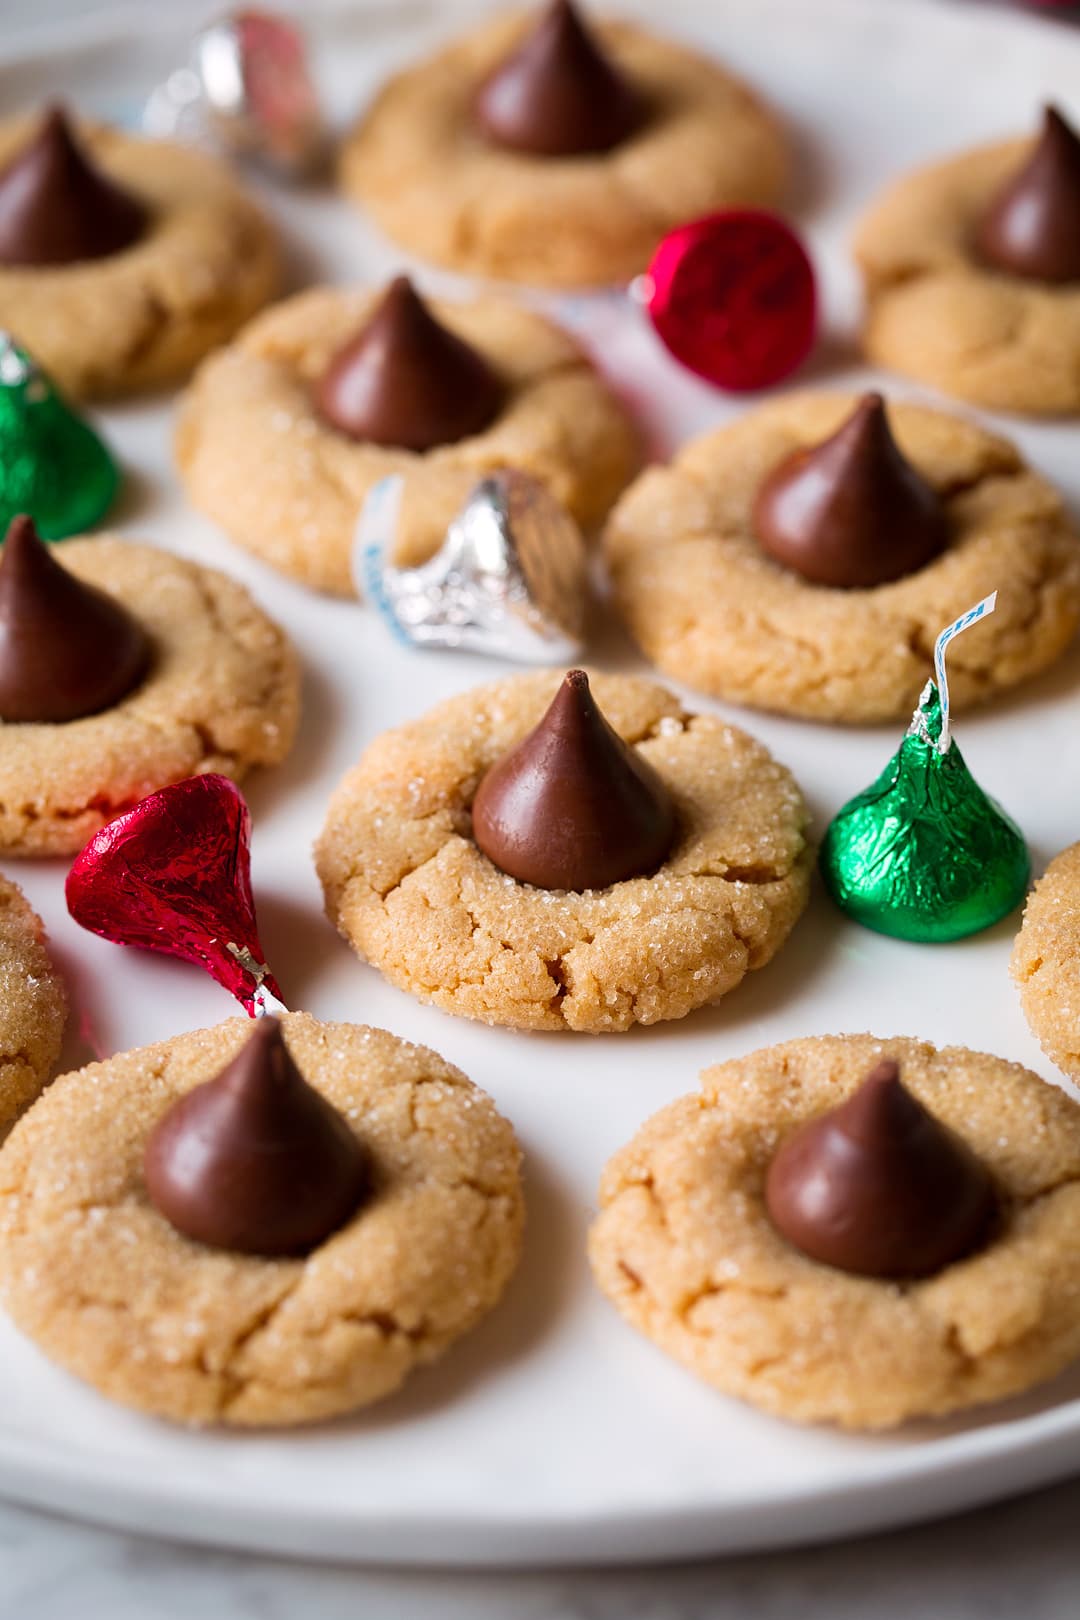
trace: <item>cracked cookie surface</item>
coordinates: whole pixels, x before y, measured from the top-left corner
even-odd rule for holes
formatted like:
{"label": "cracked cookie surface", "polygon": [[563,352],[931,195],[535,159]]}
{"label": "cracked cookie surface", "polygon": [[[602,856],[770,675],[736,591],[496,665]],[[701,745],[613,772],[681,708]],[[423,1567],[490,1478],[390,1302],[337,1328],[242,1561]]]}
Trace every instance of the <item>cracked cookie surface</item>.
{"label": "cracked cookie surface", "polygon": [[138,619],[152,640],[152,663],[143,682],[110,710],[66,723],[0,723],[0,852],[12,855],[75,854],[97,828],[153,790],[196,773],[215,771],[239,781],[252,766],[280,762],[291,746],[299,718],[299,666],[285,633],[259,609],[245,588],[223,574],[152,547],[110,537],[63,542],[62,563],[80,579],[110,593]]}
{"label": "cracked cookie surface", "polygon": [[515,45],[534,18],[520,15],[498,17],[387,82],[343,145],[340,163],[341,186],[396,240],[415,253],[468,273],[546,285],[583,286],[622,281],[645,268],[661,237],[671,228],[717,208],[777,203],[786,187],[790,162],[786,135],[776,117],[745,84],[714,60],[624,22],[597,22],[594,30],[607,51],[642,93],[649,109],[641,128],[608,153],[552,159],[499,148],[476,131],[469,106],[478,84]]}
{"label": "cracked cookie surface", "polygon": [[1022,923],[1013,948],[1010,970],[1018,986],[1024,1015],[1044,1051],[1072,1079],[1080,1082],[1080,842],[1056,855],[1028,898]]}
{"label": "cracked cookie surface", "polygon": [[[228,338],[275,293],[280,277],[275,231],[220,162],[188,147],[131,137],[115,129],[81,127],[80,138],[109,175],[149,207],[150,221],[144,235],[129,248],[101,259],[58,266],[0,266],[0,325],[22,343],[65,392],[76,397],[105,397],[149,389],[182,378],[204,354]],[[6,163],[33,132],[33,120],[0,125],[0,165]]]}
{"label": "cracked cookie surface", "polygon": [[15,883],[0,875],[0,1142],[22,1112],[41,1092],[59,1055],[67,1012],[65,984],[52,964],[46,945],[44,926]]}
{"label": "cracked cookie surface", "polygon": [[[589,1249],[596,1281],[630,1323],[706,1382],[775,1414],[801,1421],[830,1421],[847,1428],[886,1428],[919,1415],[937,1415],[1015,1394],[1055,1375],[1080,1354],[1080,1106],[1027,1069],[992,1056],[911,1039],[850,1035],[807,1038],[772,1047],[704,1071],[699,1091],[657,1113],[605,1167]],[[900,1284],[846,1274],[800,1255],[772,1226],[763,1203],[766,1168],[779,1143],[806,1120],[842,1102],[883,1055],[898,1060],[904,1084],[983,1158],[995,1181],[1000,1201],[997,1228],[984,1248],[931,1278]]]}
{"label": "cracked cookie surface", "polygon": [[356,593],[350,563],[357,517],[366,496],[379,480],[391,474],[415,475],[425,483],[444,484],[459,502],[472,479],[500,467],[516,467],[540,479],[586,530],[596,525],[640,465],[639,435],[626,409],[606,386],[573,339],[552,323],[503,299],[489,298],[472,302],[427,301],[438,320],[480,352],[507,384],[508,399],[485,431],[422,454],[352,440],[328,425],[314,407],[311,388],[340,346],[362,329],[381,296],[379,289],[347,290],[327,287],[305,292],[275,307],[250,325],[234,344],[204,364],[182,402],[175,438],[176,460],[190,499],[235,541],[282,571],[317,589],[348,597]]}
{"label": "cracked cookie surface", "polygon": [[614,728],[660,773],[675,802],[680,830],[669,858],[655,874],[584,892],[545,891],[507,877],[481,852],[471,837],[471,803],[485,771],[540,721],[561,678],[556,672],[505,679],[441,703],[421,719],[380,736],[336,791],[315,854],[330,917],[356,950],[396,985],[453,1013],[516,1028],[605,1032],[682,1016],[723,996],[776,954],[807,903],[810,863],[804,802],[791,775],[752,736],[711,716],[687,714],[667,690],[640,677],[591,675],[595,700]]}
{"label": "cracked cookie surface", "polygon": [[645,654],[665,672],[713,695],[771,710],[824,720],[859,723],[908,718],[931,671],[934,640],[945,625],[996,588],[997,612],[950,647],[950,688],[954,709],[973,707],[1043,670],[1064,652],[1080,623],[1080,543],[1057,491],[1027,467],[1012,444],[961,418],[910,404],[889,404],[889,422],[904,453],[943,499],[949,530],[947,551],[912,575],[872,589],[839,590],[811,584],[766,556],[753,533],[752,508],[761,481],[786,455],[829,437],[854,408],[854,395],[802,394],[780,399],[690,443],[669,466],[647,470],[622,497],[608,521],[605,548],[618,607]]}
{"label": "cracked cookie surface", "polygon": [[1080,411],[1080,286],[1049,284],[1012,275],[981,262],[973,244],[977,226],[994,197],[1030,155],[1033,142],[1013,140],[976,149],[907,175],[890,187],[863,218],[855,235],[854,252],[865,278],[867,302],[862,344],[871,360],[989,409],[1034,414],[1069,414]]}
{"label": "cracked cookie surface", "polygon": [[517,1264],[523,1220],[519,1146],[488,1097],[435,1053],[381,1031],[289,1013],[283,1020],[286,1041],[302,1072],[349,1120],[374,1157],[375,1191],[350,1222],[304,1259],[274,1260],[213,1250],[180,1237],[148,1201],[143,1175],[143,1149],[154,1123],[179,1096],[218,1073],[251,1034],[243,1017],[106,1060],[62,1077],[14,1131],[0,1155],[0,1280],[5,1305],[18,1326],[55,1361],[117,1401],[179,1421],[250,1426],[296,1424],[344,1413],[391,1394],[414,1367],[434,1359],[492,1308]]}

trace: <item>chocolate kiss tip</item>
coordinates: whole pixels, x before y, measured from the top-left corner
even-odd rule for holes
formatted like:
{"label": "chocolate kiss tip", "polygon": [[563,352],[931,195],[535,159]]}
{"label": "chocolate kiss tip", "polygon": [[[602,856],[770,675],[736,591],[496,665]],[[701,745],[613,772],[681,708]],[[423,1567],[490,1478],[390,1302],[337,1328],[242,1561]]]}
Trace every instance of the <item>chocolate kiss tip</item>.
{"label": "chocolate kiss tip", "polygon": [[0,559],[0,719],[6,722],[67,722],[114,706],[142,680],[149,662],[150,642],[139,624],[115,598],[79,580],[56,560],[27,515],[18,515],[10,522]]}
{"label": "chocolate kiss tip", "polygon": [[976,245],[982,258],[990,265],[1020,277],[1052,283],[1066,283],[1080,280],[1080,138],[1054,105],[1045,106],[1042,133],[1026,161],[992,199],[976,230]]}
{"label": "chocolate kiss tip", "polygon": [[570,0],[554,0],[511,54],[498,64],[480,86],[474,100],[474,117],[481,130],[497,145],[539,156],[569,156],[608,151],[630,135],[642,121],[642,98],[607,54]]}
{"label": "chocolate kiss tip", "polygon": [[392,280],[364,329],[337,351],[314,390],[316,406],[331,426],[355,440],[421,452],[482,432],[500,411],[506,394],[504,383],[480,353],[438,321],[405,275]]}
{"label": "chocolate kiss tip", "polygon": [[131,246],[142,234],[148,218],[144,204],[113,181],[86,153],[61,106],[48,106],[37,131],[0,172],[0,264],[35,266],[61,265],[105,257]]}
{"label": "chocolate kiss tip", "polygon": [[800,1251],[816,1261],[856,1275],[896,1279],[929,1276],[972,1253],[985,1240],[994,1212],[993,1186],[988,1171],[961,1139],[936,1119],[903,1085],[897,1063],[886,1058],[877,1064],[847,1101],[806,1124],[783,1143],[767,1169],[765,1203],[775,1228]]}
{"label": "chocolate kiss tip", "polygon": [[179,1233],[208,1246],[270,1257],[287,1257],[310,1252],[352,1217],[370,1188],[370,1158],[342,1115],[302,1077],[289,1051],[279,1019],[268,1016],[256,1022],[251,1035],[228,1065],[213,1079],[186,1093],[161,1117],[146,1143],[144,1166],[150,1200]]}
{"label": "chocolate kiss tip", "polygon": [[825,441],[792,454],[781,462],[760,486],[753,508],[753,524],[760,546],[772,559],[811,582],[836,589],[871,588],[916,572],[940,554],[947,541],[947,523],[939,497],[901,452],[892,434],[881,394],[864,394],[838,430]]}
{"label": "chocolate kiss tip", "polygon": [[585,671],[573,670],[564,678],[539,725],[485,774],[473,803],[473,835],[478,846],[496,866],[515,879],[541,888],[577,891],[597,889],[657,870],[669,853],[677,828],[672,800],[660,776],[608,723],[593,698]]}

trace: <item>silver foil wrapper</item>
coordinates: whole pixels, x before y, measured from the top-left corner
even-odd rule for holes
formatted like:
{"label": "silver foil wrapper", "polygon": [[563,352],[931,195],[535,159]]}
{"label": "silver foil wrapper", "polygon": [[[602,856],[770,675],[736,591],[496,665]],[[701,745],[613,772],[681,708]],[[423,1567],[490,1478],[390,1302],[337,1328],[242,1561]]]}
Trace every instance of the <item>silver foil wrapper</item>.
{"label": "silver foil wrapper", "polygon": [[482,478],[449,525],[439,550],[419,566],[399,567],[393,562],[406,483],[400,475],[384,479],[370,492],[358,519],[353,552],[353,573],[358,587],[401,642],[411,645],[463,649],[532,664],[566,663],[581,652],[587,594],[585,543],[575,523],[539,481],[509,468]]}
{"label": "silver foil wrapper", "polygon": [[292,20],[269,11],[243,9],[228,13],[195,35],[188,60],[154,90],[143,112],[143,128],[152,136],[208,144],[232,157],[255,158],[287,177],[296,178],[313,168],[324,152],[325,131],[302,32]]}

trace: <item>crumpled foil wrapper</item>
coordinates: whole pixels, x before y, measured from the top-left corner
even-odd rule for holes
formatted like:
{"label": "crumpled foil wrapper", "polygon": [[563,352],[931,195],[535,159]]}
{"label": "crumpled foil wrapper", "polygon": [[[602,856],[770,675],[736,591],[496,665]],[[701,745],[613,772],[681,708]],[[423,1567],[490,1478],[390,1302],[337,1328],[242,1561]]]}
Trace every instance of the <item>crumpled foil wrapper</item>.
{"label": "crumpled foil wrapper", "polygon": [[352,569],[358,586],[399,640],[408,645],[462,649],[534,664],[556,664],[574,660],[581,652],[587,599],[586,548],[576,524],[541,483],[520,471],[505,469],[481,478],[452,522],[434,555],[415,567],[395,563],[407,481],[399,476],[384,479],[369,493],[356,527]]}
{"label": "crumpled foil wrapper", "polygon": [[273,12],[246,8],[230,12],[194,35],[189,59],[152,92],[143,113],[143,126],[149,135],[209,145],[231,157],[254,158],[290,180],[311,172],[326,154],[326,131],[302,31],[292,19]]}

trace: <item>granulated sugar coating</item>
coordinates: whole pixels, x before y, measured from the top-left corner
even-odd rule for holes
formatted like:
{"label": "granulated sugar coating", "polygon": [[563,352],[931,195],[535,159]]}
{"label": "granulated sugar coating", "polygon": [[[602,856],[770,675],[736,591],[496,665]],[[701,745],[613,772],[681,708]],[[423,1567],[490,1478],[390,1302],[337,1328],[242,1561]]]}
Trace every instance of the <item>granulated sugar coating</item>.
{"label": "granulated sugar coating", "polygon": [[[0,281],[0,326],[12,331],[66,395],[104,397],[144,391],[183,378],[203,356],[223,342],[276,293],[281,275],[276,231],[254,202],[238,188],[228,167],[190,145],[135,138],[120,129],[80,128],[79,138],[110,177],[149,206],[151,221],[146,233],[126,251],[73,264],[5,266]],[[0,124],[0,166],[5,165],[34,133],[34,121],[19,117]]]}
{"label": "granulated sugar coating", "polygon": [[1019,987],[1022,1006],[1031,1029],[1050,1058],[1075,1080],[1080,1081],[1080,842],[1064,850],[1052,861],[1030,895],[1012,956],[1011,971]]}
{"label": "granulated sugar coating", "polygon": [[44,1086],[59,1055],[67,1011],[67,999],[63,982],[54,968],[47,952],[43,925],[14,882],[0,876],[0,1141],[24,1109],[36,1098]]}
{"label": "granulated sugar coating", "polygon": [[283,1018],[286,1042],[303,1075],[352,1123],[374,1158],[374,1194],[345,1226],[302,1260],[271,1260],[205,1248],[180,1236],[149,1202],[142,1170],[146,1140],[155,1123],[179,1096],[216,1075],[250,1037],[251,1022],[241,1018],[115,1057],[61,1078],[0,1152],[0,1283],[10,1316],[53,1360],[120,1402],[183,1422],[240,1425],[294,1425],[354,1409],[392,1393],[414,1367],[434,1359],[492,1308],[517,1264],[523,1220],[519,1145],[488,1097],[435,1053],[382,1032],[290,1013]]}
{"label": "granulated sugar coating", "polygon": [[507,385],[506,401],[486,430],[422,454],[352,440],[321,420],[311,390],[339,348],[362,329],[380,297],[379,289],[318,288],[283,302],[250,324],[236,342],[201,367],[180,408],[175,445],[178,466],[190,500],[243,546],[287,574],[315,588],[345,596],[354,594],[350,560],[357,517],[365,497],[382,477],[423,470],[424,493],[449,521],[472,481],[497,468],[513,466],[541,480],[586,531],[598,524],[640,464],[639,436],[628,412],[597,374],[573,338],[536,314],[496,297],[461,304],[430,299],[429,308],[443,325],[476,349]]}
{"label": "granulated sugar coating", "polygon": [[299,667],[285,633],[260,610],[244,587],[220,573],[158,549],[114,538],[65,541],[62,563],[81,580],[113,595],[134,615],[152,639],[151,665],[145,679],[113,708],[69,723],[2,725],[4,744],[0,781],[0,852],[21,855],[73,854],[113,816],[156,789],[199,772],[216,771],[239,781],[252,766],[279,763],[290,749],[299,719]]}
{"label": "granulated sugar coating", "polygon": [[857,723],[909,718],[932,668],[933,645],[941,628],[996,589],[997,612],[949,649],[953,709],[970,708],[1035,675],[1062,655],[1080,623],[1080,541],[1057,491],[1027,467],[1012,444],[957,416],[908,404],[888,404],[889,421],[901,451],[942,499],[949,533],[946,551],[911,574],[866,590],[813,585],[765,555],[754,532],[753,507],[761,483],[785,457],[824,440],[850,415],[856,397],[842,394],[800,394],[778,399],[685,445],[670,466],[648,469],[619,500],[604,536],[618,607],[646,656],[672,677],[727,700],[816,719]]}
{"label": "granulated sugar coating", "polygon": [[315,854],[329,915],[352,945],[396,984],[446,1010],[492,1023],[532,1029],[612,1031],[679,1017],[726,994],[778,951],[806,904],[810,869],[805,806],[792,776],[754,738],[714,717],[685,714],[675,696],[648,680],[623,676],[591,675],[593,694],[610,723],[657,769],[674,799],[680,829],[672,853],[656,873],[585,892],[545,891],[517,882],[497,870],[472,841],[470,806],[483,773],[539,721],[561,678],[556,672],[507,679],[442,703],[420,720],[379,737],[337,790]]}
{"label": "granulated sugar coating", "polygon": [[[654,1116],[605,1168],[589,1249],[597,1281],[628,1321],[706,1382],[784,1417],[856,1428],[887,1428],[918,1415],[941,1414],[1014,1394],[1055,1375],[1080,1353],[1080,1106],[1021,1065],[958,1047],[938,1049],[920,1040],[843,1034],[790,1041],[704,1071],[701,1092],[680,1099]],[[845,1100],[883,1056],[898,1060],[903,1085],[967,1143],[991,1173],[999,1200],[997,1223],[983,1247],[934,1276],[899,1284],[842,1272],[805,1257],[777,1232],[767,1214],[764,1192],[766,1169],[779,1144],[804,1122]]]}

